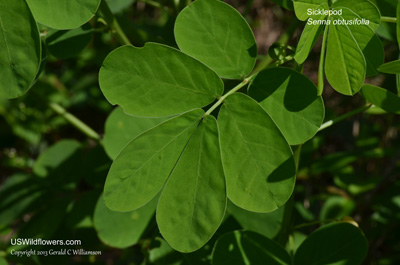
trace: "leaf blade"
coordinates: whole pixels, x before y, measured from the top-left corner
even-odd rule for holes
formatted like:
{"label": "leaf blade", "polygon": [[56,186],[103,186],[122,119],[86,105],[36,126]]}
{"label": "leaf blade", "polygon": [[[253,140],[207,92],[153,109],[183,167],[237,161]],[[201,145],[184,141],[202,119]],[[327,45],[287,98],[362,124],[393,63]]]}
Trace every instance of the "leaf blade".
{"label": "leaf blade", "polygon": [[190,137],[204,113],[202,110],[196,109],[171,119],[148,131],[140,135],[129,143],[113,162],[107,177],[104,190],[104,199],[108,208],[115,211],[130,211],[138,208],[142,206],[152,199],[161,189],[170,174]]}
{"label": "leaf blade", "polygon": [[249,26],[245,20],[235,9],[221,1],[211,0],[199,0],[194,2],[182,11],[177,18],[174,31],[176,40],[179,47],[182,51],[204,63],[216,72],[221,77],[234,79],[239,78],[243,78],[248,75],[253,68],[256,60],[256,44],[254,36]]}
{"label": "leaf blade", "polygon": [[104,61],[99,74],[99,81],[101,90],[110,103],[120,105],[126,113],[136,116],[149,117],[156,117],[169,116],[185,112],[195,108],[204,107],[220,96],[223,91],[223,84],[221,79],[210,69],[196,60],[170,47],[154,43],[148,43],[142,48],[136,48],[132,46],[123,46],[110,53]]}
{"label": "leaf blade", "polygon": [[212,236],[216,231],[223,219],[226,207],[226,198],[225,177],[223,172],[218,139],[218,129],[216,119],[212,116],[206,116],[195,132],[190,140],[177,165],[171,175],[161,196],[157,209],[157,222],[161,233],[169,244],[175,249],[182,252],[192,252],[203,246]]}
{"label": "leaf blade", "polygon": [[226,98],[224,105],[221,108],[218,118],[221,136],[220,138],[223,164],[227,181],[227,190],[228,196],[233,203],[242,208],[250,211],[259,212],[269,212],[274,210],[285,203],[289,198],[293,190],[295,178],[295,169],[294,162],[291,150],[281,133],[272,120],[257,102],[247,96],[239,93],[235,93]]}

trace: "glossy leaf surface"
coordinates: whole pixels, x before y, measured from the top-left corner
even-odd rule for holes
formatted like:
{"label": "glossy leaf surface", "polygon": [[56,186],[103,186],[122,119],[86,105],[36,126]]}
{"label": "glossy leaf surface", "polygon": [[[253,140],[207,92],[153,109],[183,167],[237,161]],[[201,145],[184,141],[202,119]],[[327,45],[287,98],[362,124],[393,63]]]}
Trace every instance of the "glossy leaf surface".
{"label": "glossy leaf surface", "polygon": [[100,196],[95,209],[94,216],[94,224],[99,237],[103,242],[110,246],[118,248],[124,248],[136,244],[140,238],[154,214],[159,196],[154,197],[151,201],[139,209],[127,212],[114,212],[107,208],[105,204],[102,196]]}
{"label": "glossy leaf surface", "polygon": [[248,75],[253,68],[256,60],[256,55],[257,51],[255,39],[249,26],[245,20],[235,9],[221,1],[215,0],[197,0],[183,10],[177,18],[175,26],[175,36],[177,44],[182,51],[204,63],[216,72],[220,76],[226,78],[242,78]]}
{"label": "glossy leaf surface", "polygon": [[334,223],[322,227],[314,232],[308,237],[304,241],[297,250],[294,259],[294,264],[321,265],[342,265],[346,264],[357,265],[361,264],[367,252],[368,246],[365,238],[360,229],[349,223]]}
{"label": "glossy leaf surface", "polygon": [[148,43],[142,48],[136,48],[132,46],[123,46],[110,53],[104,61],[99,74],[99,81],[101,89],[105,96],[111,103],[120,105],[126,113],[136,116],[153,117],[169,116],[185,112],[192,109],[206,106],[223,93],[223,84],[220,78],[210,69],[196,60],[173,48],[155,43]]}
{"label": "glossy leaf surface", "polygon": [[204,112],[202,110],[196,109],[176,117],[167,121],[139,136],[129,143],[113,162],[107,177],[104,190],[104,199],[106,204],[111,210],[118,211],[130,211],[139,208],[151,200],[161,189],[170,174],[188,141],[198,124]]}
{"label": "glossy leaf surface", "polygon": [[213,116],[206,116],[194,133],[178,162],[169,179],[161,195],[157,209],[157,222],[161,233],[168,243],[175,249],[182,252],[192,252],[203,246],[212,236],[219,226],[224,216],[226,205],[226,191],[225,178],[220,155],[217,122]]}
{"label": "glossy leaf surface", "polygon": [[76,28],[86,23],[93,17],[97,10],[100,4],[100,0],[60,0],[54,1],[32,0],[26,0],[36,20],[40,23],[55,29],[71,29]]}
{"label": "glossy leaf surface", "polygon": [[0,98],[15,98],[21,96],[31,87],[40,67],[41,57],[41,42],[37,25],[25,1],[19,1],[13,0],[9,1],[3,0],[0,3],[0,70]]}
{"label": "glossy leaf surface", "polygon": [[127,143],[142,133],[166,120],[166,118],[142,118],[129,115],[123,112],[122,108],[118,107],[111,113],[107,119],[105,126],[104,145],[105,150],[107,154],[110,158],[114,160],[124,147]]}
{"label": "glossy leaf surface", "polygon": [[303,143],[313,137],[318,130],[322,123],[324,118],[324,106],[322,97],[317,95],[317,89],[313,82],[303,75],[295,71],[288,68],[271,68],[263,71],[257,74],[256,78],[252,81],[249,87],[249,95],[257,101],[269,115],[281,131],[290,145],[297,145]]}
{"label": "glossy leaf surface", "polygon": [[292,263],[289,254],[278,244],[274,241],[251,231],[234,231],[219,238],[215,245],[212,256],[212,265],[223,265],[227,264],[236,265],[266,265],[264,264],[273,265],[291,265]]}
{"label": "glossy leaf surface", "polygon": [[257,102],[243,94],[236,93],[226,98],[225,102],[220,111],[218,119],[220,127],[220,137],[223,163],[226,176],[228,196],[233,203],[247,210],[257,212],[269,212],[275,210],[287,201],[293,190],[295,178],[295,167],[291,149],[283,136],[273,121]]}

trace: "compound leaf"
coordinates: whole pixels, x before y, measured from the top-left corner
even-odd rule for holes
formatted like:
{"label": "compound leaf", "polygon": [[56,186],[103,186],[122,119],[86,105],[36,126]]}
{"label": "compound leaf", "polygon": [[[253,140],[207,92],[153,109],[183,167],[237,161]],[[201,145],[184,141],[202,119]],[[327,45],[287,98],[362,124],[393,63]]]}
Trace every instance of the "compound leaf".
{"label": "compound leaf", "polygon": [[120,105],[126,113],[136,116],[154,117],[169,116],[185,112],[192,109],[206,106],[221,95],[223,91],[223,84],[221,79],[210,69],[196,60],[173,48],[155,43],[148,43],[142,48],[136,48],[132,46],[123,46],[110,53],[104,61],[99,74],[99,83],[104,95],[111,103]]}
{"label": "compound leaf", "polygon": [[118,248],[124,248],[136,244],[140,238],[149,223],[155,212],[158,199],[158,196],[154,197],[149,203],[138,209],[127,212],[114,212],[107,208],[105,204],[102,196],[100,196],[95,209],[94,216],[94,224],[99,237],[103,242],[110,246]]}
{"label": "compound leaf", "polygon": [[215,245],[212,255],[212,265],[223,265],[227,264],[236,265],[246,265],[250,264],[255,265],[291,265],[292,263],[289,255],[284,248],[272,240],[251,231],[234,231],[219,238]]}
{"label": "compound leaf", "polygon": [[152,199],[161,189],[170,174],[182,152],[190,137],[196,128],[204,112],[199,109],[195,109],[167,121],[140,135],[133,140],[125,147],[114,161],[111,167],[106,180],[104,191],[104,199],[106,204],[111,210],[118,211],[130,211],[138,208],[144,205]]}
{"label": "compound leaf", "polygon": [[176,22],[174,31],[177,44],[182,51],[199,60],[211,68],[220,76],[226,78],[242,78],[248,75],[254,67],[257,51],[255,39],[251,29],[243,17],[233,8],[224,2],[215,0],[197,0],[183,10],[178,16]]}
{"label": "compound leaf", "polygon": [[249,87],[249,95],[260,103],[260,104],[276,124],[290,145],[295,145],[303,143],[310,139],[315,135],[322,123],[324,118],[324,106],[322,97],[318,95],[317,89],[313,82],[303,75],[289,68],[272,68],[260,72],[251,83]]}
{"label": "compound leaf", "polygon": [[161,195],[157,209],[157,222],[161,233],[169,244],[175,249],[182,252],[191,252],[196,250],[203,246],[212,236],[220,225],[226,209],[226,187],[219,146],[217,122],[213,116],[206,116],[192,136],[179,161],[176,167],[172,173]]}
{"label": "compound leaf", "polygon": [[380,72],[392,74],[400,74],[400,60],[395,60],[397,61],[392,61],[384,64],[380,66],[379,67],[378,69]]}
{"label": "compound leaf", "polygon": [[362,88],[362,94],[366,99],[369,102],[384,110],[395,114],[399,114],[400,116],[400,97],[389,91],[385,89],[375,86],[366,84]]}
{"label": "compound leaf", "polygon": [[322,227],[314,232],[308,237],[304,241],[297,250],[294,259],[294,264],[321,265],[340,265],[344,264],[359,265],[367,254],[367,241],[360,229],[349,223],[334,223]]}
{"label": "compound leaf", "polygon": [[143,118],[139,117],[131,116],[123,112],[122,108],[118,107],[109,115],[105,124],[105,132],[103,141],[105,150],[108,156],[113,160],[114,160],[128,142],[136,137],[142,133],[166,120],[166,118]]}
{"label": "compound leaf", "polygon": [[36,20],[40,23],[55,29],[71,29],[76,28],[86,23],[93,17],[97,10],[100,4],[101,0],[60,0],[54,1],[32,0],[26,0]]}
{"label": "compound leaf", "polygon": [[41,43],[37,25],[25,1],[19,1],[13,0],[9,1],[3,0],[0,3],[0,70],[0,98],[15,98],[24,94],[32,85],[39,70],[41,59]]}
{"label": "compound leaf", "polygon": [[273,121],[258,103],[244,94],[236,93],[227,97],[224,104],[221,108],[218,119],[220,125],[222,158],[227,181],[227,193],[230,200],[238,206],[247,210],[257,212],[269,212],[275,210],[288,200],[293,190],[295,179],[295,167],[291,149],[283,136]]}

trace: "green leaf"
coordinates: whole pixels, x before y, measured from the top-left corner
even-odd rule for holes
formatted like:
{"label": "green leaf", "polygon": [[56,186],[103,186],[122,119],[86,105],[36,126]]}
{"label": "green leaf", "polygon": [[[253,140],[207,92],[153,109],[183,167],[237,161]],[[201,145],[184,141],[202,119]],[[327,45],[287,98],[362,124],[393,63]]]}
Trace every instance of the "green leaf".
{"label": "green leaf", "polygon": [[380,66],[379,67],[378,69],[380,72],[392,74],[400,74],[400,60],[395,60],[397,61],[392,61],[384,64]]}
{"label": "green leaf", "polygon": [[144,205],[148,202],[160,191],[175,165],[189,139],[196,128],[204,112],[199,109],[195,109],[167,121],[140,135],[130,142],[122,151],[114,161],[108,174],[104,190],[104,199],[106,204],[111,210],[118,211],[130,211],[138,208]]}
{"label": "green leaf", "polygon": [[377,30],[377,29],[380,24],[380,14],[379,10],[375,4],[374,4],[369,0],[339,0],[335,2],[334,2],[332,6],[332,8],[337,9],[343,9],[343,13],[345,10],[350,11],[355,15],[360,18],[363,18],[369,20],[369,25],[368,25],[373,31]]}
{"label": "green leaf", "polygon": [[86,23],[93,17],[97,10],[100,4],[101,0],[60,0],[54,1],[32,0],[26,0],[36,20],[40,23],[55,29],[71,29],[76,28]]}
{"label": "green leaf", "polygon": [[46,191],[43,188],[37,180],[32,176],[19,173],[8,177],[1,187],[0,192],[0,198],[2,198],[0,201],[0,227],[9,225],[18,218],[22,217],[23,214],[27,212],[33,212],[36,206],[40,205],[39,200],[42,199]]}
{"label": "green leaf", "polygon": [[357,265],[361,264],[367,253],[368,246],[367,241],[360,229],[349,223],[334,223],[322,227],[311,234],[300,246],[296,252],[294,259],[294,264],[321,265],[341,265],[346,264]]}
{"label": "green leaf", "polygon": [[[302,64],[307,58],[310,52],[319,38],[321,32],[324,27],[322,24],[318,25],[315,25],[307,23],[303,31],[297,46],[296,51],[294,58],[298,64]],[[325,19],[327,15],[314,15],[309,18],[311,19],[320,21]],[[320,8],[323,9],[328,9],[328,5],[326,3],[322,4],[321,4]]]}
{"label": "green leaf", "polygon": [[109,115],[105,124],[105,132],[103,141],[105,150],[108,156],[113,160],[114,160],[128,142],[142,133],[166,120],[166,118],[142,118],[129,115],[123,112],[122,108],[118,107]]}
{"label": "green leaf", "polygon": [[8,265],[7,261],[1,257],[0,258],[0,265]]}
{"label": "green leaf", "polygon": [[352,34],[346,26],[332,24],[329,28],[326,59],[325,64],[325,70],[326,78],[335,90],[345,95],[353,95],[358,92],[365,79],[366,73],[366,62],[364,56]]}
{"label": "green leaf", "polygon": [[94,214],[94,224],[99,238],[107,245],[118,248],[125,248],[135,244],[138,242],[149,223],[154,214],[159,196],[154,197],[151,201],[139,209],[127,212],[114,212],[107,208],[101,195],[97,203]]}
{"label": "green leaf", "polygon": [[133,6],[131,5],[137,1],[135,0],[106,0],[107,3],[109,7],[113,14],[118,13],[122,11],[130,6]]}
{"label": "green leaf", "polygon": [[334,196],[327,198],[327,199],[321,209],[319,217],[321,221],[329,219],[340,219],[346,216],[351,216],[356,206],[355,202],[353,200],[339,196]]}
{"label": "green leaf", "polygon": [[212,265],[224,265],[228,264],[233,265],[266,265],[264,264],[273,265],[291,265],[292,263],[289,255],[284,248],[272,240],[250,231],[234,231],[219,238],[215,245],[212,256]]}
{"label": "green leaf", "polygon": [[376,86],[370,85],[364,85],[362,88],[362,94],[366,99],[369,102],[379,107],[384,110],[395,114],[399,114],[400,116],[400,97],[385,89]]}
{"label": "green leaf", "polygon": [[396,32],[398,44],[399,46],[399,50],[400,48],[400,1],[397,5],[397,13],[396,11],[397,15]]}
{"label": "green leaf", "polygon": [[192,252],[203,246],[212,236],[216,231],[222,221],[226,207],[226,189],[224,172],[222,166],[218,135],[218,129],[216,119],[212,116],[206,116],[193,135],[179,160],[177,165],[173,171],[162,193],[157,209],[157,222],[161,233],[167,242],[175,249],[181,252]]}
{"label": "green leaf", "polygon": [[309,15],[308,16],[307,11],[308,9],[312,9],[314,10],[319,9],[321,5],[327,5],[329,1],[325,0],[293,0],[294,7],[295,13],[298,19],[304,21],[308,19]]}
{"label": "green leaf", "polygon": [[220,137],[223,163],[226,176],[228,196],[233,203],[246,210],[257,212],[270,212],[282,206],[289,198],[293,190],[295,179],[295,167],[292,152],[287,142],[273,121],[257,102],[244,94],[236,93],[227,97],[224,104],[221,108],[218,119],[220,128]]}
{"label": "green leaf", "polygon": [[25,1],[20,1],[13,0],[9,1],[0,1],[0,70],[0,98],[15,98],[24,94],[32,86],[39,69],[41,60],[41,43],[37,25]]}
{"label": "green leaf", "polygon": [[110,53],[104,61],[99,74],[99,80],[100,86],[105,96],[111,103],[120,105],[126,113],[136,116],[155,117],[175,115],[196,108],[204,107],[220,96],[223,91],[223,84],[221,79],[210,69],[196,60],[170,47],[154,43],[148,43],[142,48],[136,48],[132,46],[123,46]]}
{"label": "green leaf", "polygon": [[93,32],[92,26],[90,24],[86,24],[78,28],[70,30],[58,30],[50,29],[46,37],[46,41],[47,47],[50,53],[56,57],[64,59],[69,58],[75,56],[81,52],[90,42],[92,38]]}
{"label": "green leaf", "polygon": [[249,95],[260,103],[260,104],[276,124],[290,145],[296,145],[304,143],[315,135],[322,123],[324,118],[324,104],[321,96],[318,96],[317,88],[314,83],[305,76],[289,68],[271,68],[258,73],[249,86]]}
{"label": "green leaf", "polygon": [[253,68],[256,60],[257,50],[255,39],[251,29],[243,17],[233,8],[224,2],[216,0],[197,0],[183,10],[178,16],[176,22],[174,31],[177,44],[182,51],[204,63],[216,72],[220,76],[226,78],[243,78],[249,74]]}
{"label": "green leaf", "polygon": [[284,208],[285,207],[281,207],[274,211],[269,213],[258,213],[247,211],[237,206],[229,201],[227,210],[237,221],[241,225],[243,229],[250,230],[256,232],[269,238],[274,238],[279,232],[281,228],[283,220]]}
{"label": "green leaf", "polygon": [[[383,46],[378,36],[376,36],[374,31],[379,24],[380,14],[377,8],[372,4],[368,2],[361,2],[358,0],[352,0],[350,1],[339,1],[334,4],[336,10],[342,10],[342,14],[339,18],[349,21],[355,18],[360,20],[367,19],[370,21],[370,25],[347,25],[347,27],[356,41],[365,58],[367,66],[366,76],[371,76],[378,73],[377,67],[384,62],[384,53]],[[348,6],[349,2],[354,2],[354,6]],[[377,24],[373,23],[377,20]],[[345,26],[337,26],[344,28]]]}
{"label": "green leaf", "polygon": [[74,140],[62,140],[53,145],[43,152],[41,154],[36,161],[33,167],[33,171],[37,176],[42,177],[48,177],[52,172],[56,170],[71,157],[81,149],[81,145],[78,141]]}

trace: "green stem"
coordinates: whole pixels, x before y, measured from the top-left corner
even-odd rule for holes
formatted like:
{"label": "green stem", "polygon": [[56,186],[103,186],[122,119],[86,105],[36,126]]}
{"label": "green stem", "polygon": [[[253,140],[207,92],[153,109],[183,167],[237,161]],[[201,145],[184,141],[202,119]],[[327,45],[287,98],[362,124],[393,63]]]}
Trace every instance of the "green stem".
{"label": "green stem", "polygon": [[332,219],[319,220],[307,223],[306,223],[292,227],[294,228],[291,229],[295,230],[306,227],[327,222],[336,222],[339,220],[335,219],[331,218]]}
{"label": "green stem", "polygon": [[374,106],[369,104],[370,105],[363,106],[358,108],[343,115],[326,122],[321,125],[318,131],[324,130],[325,129],[339,122],[355,115],[365,111]]}
{"label": "green stem", "polygon": [[319,65],[318,74],[318,95],[322,95],[324,87],[324,65],[326,48],[328,29],[328,27],[326,27],[324,31],[322,43],[322,47],[321,49]]}
{"label": "green stem", "polygon": [[381,16],[381,22],[396,23],[397,23],[397,18],[395,17],[391,17]]}
{"label": "green stem", "polygon": [[249,83],[249,81],[256,75],[254,74],[245,79],[240,83],[224,95],[221,97],[219,99],[214,105],[210,107],[204,115],[205,116],[210,115],[218,106],[222,104],[225,99],[230,95],[234,93],[244,86]]}
{"label": "green stem", "polygon": [[117,38],[119,42],[125,45],[132,45],[131,43],[121,28],[118,22],[115,17],[112,13],[108,5],[105,0],[102,0],[100,6],[100,10],[104,16],[104,20],[106,21],[108,25],[111,29],[114,34],[116,34]]}
{"label": "green stem", "polygon": [[49,107],[54,111],[65,119],[75,127],[86,135],[90,138],[100,142],[101,138],[99,134],[98,134],[92,129],[87,125],[80,120],[75,116],[68,112],[61,106],[55,103],[49,103]]}

